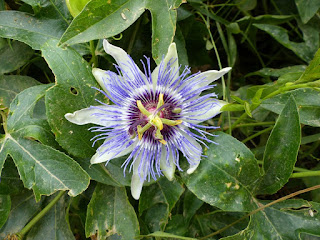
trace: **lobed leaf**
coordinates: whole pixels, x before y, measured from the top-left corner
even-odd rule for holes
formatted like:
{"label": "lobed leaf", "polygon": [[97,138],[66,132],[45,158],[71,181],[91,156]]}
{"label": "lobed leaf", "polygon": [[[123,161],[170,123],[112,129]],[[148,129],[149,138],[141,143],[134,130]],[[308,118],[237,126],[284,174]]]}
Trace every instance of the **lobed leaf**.
{"label": "lobed leaf", "polygon": [[[72,159],[63,153],[49,146],[33,141],[48,137],[47,131],[51,132],[44,119],[38,119],[33,117],[33,110],[39,99],[43,97],[46,91],[52,84],[36,86],[29,88],[18,94],[11,104],[7,122],[7,131],[1,145],[0,152],[0,166],[2,167],[8,154],[13,158],[25,187],[33,190],[37,201],[39,201],[42,195],[49,195],[58,190],[69,190],[69,194],[73,196],[77,195],[86,189],[89,183],[89,177],[83,169]],[[32,133],[32,130],[38,131],[38,128],[27,128],[35,125],[41,128],[40,133]],[[34,136],[38,135],[41,136],[37,139],[30,138],[30,135]]]}
{"label": "lobed leaf", "polygon": [[46,43],[42,48],[42,53],[49,66],[52,70],[56,78],[56,85],[47,91],[45,101],[48,119],[49,123],[58,143],[71,154],[78,157],[91,157],[95,152],[95,151],[90,140],[94,135],[88,129],[90,125],[79,126],[72,123],[65,119],[64,115],[90,106],[91,105],[98,105],[95,100],[96,91],[91,87],[98,87],[98,86],[91,72],[91,69],[88,64],[75,50],[68,48],[61,48],[57,46],[57,41],[52,40]]}
{"label": "lobed leaf", "polygon": [[0,11],[0,36],[7,38],[15,39],[25,43],[37,50],[47,41],[51,39],[56,39],[58,40],[65,30],[67,25],[66,21],[59,19],[53,19],[45,17],[40,15],[34,16],[30,14],[24,12],[14,11]]}
{"label": "lobed leaf", "polygon": [[114,36],[120,33],[130,26],[145,10],[145,0],[125,0],[115,1],[95,0],[91,0],[75,18],[61,38],[60,44],[72,44],[86,42],[95,39],[101,39]]}

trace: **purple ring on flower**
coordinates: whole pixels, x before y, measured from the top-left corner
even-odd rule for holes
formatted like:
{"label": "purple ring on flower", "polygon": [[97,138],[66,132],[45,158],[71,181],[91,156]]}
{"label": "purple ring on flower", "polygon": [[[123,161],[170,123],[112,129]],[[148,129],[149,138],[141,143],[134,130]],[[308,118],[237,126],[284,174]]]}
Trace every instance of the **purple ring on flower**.
{"label": "purple ring on flower", "polygon": [[182,172],[179,163],[179,150],[191,165],[186,173],[190,174],[194,172],[199,164],[203,153],[200,143],[205,145],[204,141],[213,142],[206,137],[209,133],[205,132],[205,128],[216,128],[199,125],[199,123],[210,119],[219,113],[225,102],[217,100],[214,92],[199,96],[205,90],[211,89],[215,86],[209,84],[218,79],[230,70],[230,66],[219,71],[213,70],[190,75],[190,69],[187,67],[180,73],[175,42],[171,44],[166,55],[160,64],[151,73],[150,66],[150,59],[146,57],[146,63],[142,61],[143,73],[137,66],[128,54],[120,48],[115,46],[104,40],[103,44],[105,51],[115,59],[118,65],[116,65],[117,73],[94,68],[93,74],[103,90],[99,90],[116,105],[110,105],[100,102],[100,106],[94,106],[71,113],[66,113],[65,118],[71,122],[80,125],[91,123],[98,125],[90,130],[99,133],[92,139],[93,144],[100,139],[105,142],[98,148],[96,154],[90,159],[92,164],[104,162],[108,163],[112,159],[129,154],[122,167],[133,171],[131,183],[131,192],[134,199],[139,199],[144,181],[157,178],[164,174],[169,180],[173,180],[176,166]]}

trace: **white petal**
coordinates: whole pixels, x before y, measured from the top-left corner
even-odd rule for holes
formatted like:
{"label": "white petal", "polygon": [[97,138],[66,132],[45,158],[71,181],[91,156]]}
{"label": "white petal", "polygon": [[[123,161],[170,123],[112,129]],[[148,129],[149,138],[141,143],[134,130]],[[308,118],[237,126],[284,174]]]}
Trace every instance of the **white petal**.
{"label": "white petal", "polygon": [[196,165],[190,165],[190,167],[187,171],[187,174],[191,174],[196,170],[200,163],[200,160],[199,163],[198,161]]}
{"label": "white petal", "polygon": [[[161,169],[163,173],[169,181],[172,181],[174,179],[174,175],[176,167],[175,163],[174,165],[174,160],[173,155],[171,151],[168,152],[165,146],[162,146],[160,162],[160,169]],[[168,161],[170,162],[167,162],[167,155],[168,157]]]}
{"label": "white petal", "polygon": [[141,197],[140,196],[142,189],[144,180],[144,171],[140,170],[141,176],[140,175],[138,170],[141,159],[141,154],[136,160],[133,165],[133,172],[131,182],[131,193],[133,198],[137,200]]}
{"label": "white petal", "polygon": [[207,120],[215,116],[220,113],[221,113],[221,108],[228,103],[222,100],[212,99],[211,98],[206,101],[212,103],[212,107],[210,108],[201,109],[198,111],[197,111],[186,113],[181,112],[184,116],[184,120],[188,122],[196,124]]}
{"label": "white petal", "polygon": [[138,72],[144,80],[146,83],[146,78],[145,76],[131,59],[127,53],[121,48],[118,47],[111,44],[105,39],[103,41],[103,45],[105,52],[112,56],[116,61],[118,65],[121,69],[121,71],[125,72],[127,76],[131,79],[134,79],[134,76],[131,69],[130,65],[133,64],[135,65]]}
{"label": "white petal", "polygon": [[[187,85],[193,86],[193,90],[200,89],[198,88],[204,87],[208,85],[221,77],[232,69],[231,67],[227,67],[225,68],[224,68],[219,71],[215,70],[211,70],[203,72],[196,76],[189,79],[185,83],[181,85],[179,89],[181,89],[185,87]],[[200,82],[196,82],[201,79],[204,79]]]}
{"label": "white petal", "polygon": [[[105,154],[101,154],[106,148],[103,147],[103,146],[99,148],[97,152],[93,155],[90,161],[91,164],[95,164],[99,163],[106,162],[114,158],[117,158],[125,155],[129,153],[134,149],[135,143],[134,143],[129,146],[130,147],[123,148],[123,150],[116,155],[116,154],[118,151],[118,149],[113,149],[113,151],[104,153]],[[105,141],[112,141],[112,139],[108,139]],[[121,147],[123,147],[122,145]]]}
{"label": "white petal", "polygon": [[[203,82],[200,83],[195,86],[197,88],[203,87],[209,85],[209,84],[223,76],[225,74],[229,72],[232,68],[231,67],[228,67],[224,68],[219,71],[215,70],[211,70],[204,72],[201,73],[197,76],[195,78],[205,78]],[[191,82],[194,81],[194,78],[191,78],[189,81]]]}
{"label": "white petal", "polygon": [[96,80],[103,90],[107,93],[108,93],[108,91],[106,87],[107,82],[109,78],[109,74],[108,76],[107,71],[97,68],[93,68],[92,70],[92,74],[93,74]]}
{"label": "white petal", "polygon": [[120,111],[119,108],[112,105],[104,106],[106,105],[102,105],[98,106],[95,106],[98,108],[86,108],[76,111],[73,113],[69,113],[65,114],[65,118],[69,121],[75,124],[80,125],[88,124],[90,123],[108,127],[114,124],[114,122],[110,122],[103,120],[103,118],[97,116],[97,114],[107,114],[106,110],[113,110]]}
{"label": "white petal", "polygon": [[[168,51],[161,64],[163,64],[162,67],[164,70],[170,60],[173,61],[175,60],[174,64],[172,64],[173,71],[177,71],[177,70],[179,67],[177,51],[175,43],[171,43],[168,49]],[[157,82],[160,68],[161,65],[158,65],[154,70],[152,73],[153,90],[157,86]]]}
{"label": "white petal", "polygon": [[[180,133],[197,149],[199,150],[197,151],[195,151],[194,148],[192,148],[188,146],[185,146],[189,148],[189,152],[194,154],[191,154],[193,155],[188,154],[189,156],[192,160],[193,164],[190,164],[190,168],[187,171],[188,174],[190,174],[194,172],[200,163],[201,159],[202,150],[202,146],[192,137],[190,136],[181,129]],[[181,149],[180,150],[181,152]]]}

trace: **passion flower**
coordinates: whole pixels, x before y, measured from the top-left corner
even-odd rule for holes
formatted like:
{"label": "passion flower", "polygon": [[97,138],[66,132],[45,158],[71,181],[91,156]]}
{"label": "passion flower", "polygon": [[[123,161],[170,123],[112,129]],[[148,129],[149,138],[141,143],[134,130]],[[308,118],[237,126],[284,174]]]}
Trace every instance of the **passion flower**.
{"label": "passion flower", "polygon": [[190,68],[186,67],[181,74],[177,56],[176,46],[173,42],[169,47],[168,52],[160,64],[151,73],[150,66],[150,59],[146,57],[145,62],[141,60],[143,71],[139,69],[132,59],[124,50],[111,44],[105,39],[103,43],[105,51],[115,59],[118,65],[115,65],[117,73],[94,68],[93,74],[101,87],[101,92],[115,104],[111,105],[100,102],[100,106],[94,106],[71,113],[66,113],[65,118],[71,122],[80,125],[91,123],[98,125],[90,130],[99,133],[92,139],[94,143],[99,140],[104,140],[103,144],[98,148],[96,153],[91,159],[92,164],[104,162],[108,163],[112,159],[129,154],[122,166],[124,170],[129,166],[129,171],[133,171],[131,182],[131,192],[134,199],[139,199],[144,180],[156,179],[164,174],[169,180],[173,180],[176,167],[181,171],[179,164],[179,150],[191,165],[187,172],[189,174],[193,173],[199,164],[204,152],[200,143],[206,146],[204,141],[211,142],[207,137],[206,129],[215,127],[202,126],[198,124],[219,114],[224,102],[217,100],[215,93],[200,94],[205,90],[213,89],[214,85],[208,85],[232,69],[228,67],[219,71],[213,70],[190,75]]}

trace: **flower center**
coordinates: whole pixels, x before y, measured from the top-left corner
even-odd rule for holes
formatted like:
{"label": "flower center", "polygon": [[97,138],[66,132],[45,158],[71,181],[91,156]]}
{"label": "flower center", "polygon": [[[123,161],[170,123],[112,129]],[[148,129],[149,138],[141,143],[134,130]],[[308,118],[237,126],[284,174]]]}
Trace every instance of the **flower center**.
{"label": "flower center", "polygon": [[[166,144],[166,142],[163,138],[163,134],[162,136],[161,131],[163,129],[163,125],[174,126],[182,123],[182,120],[172,120],[161,117],[164,115],[162,111],[164,111],[165,107],[162,93],[160,93],[159,96],[158,103],[155,109],[154,107],[153,107],[148,110],[143,105],[140,100],[137,100],[137,104],[138,108],[143,115],[146,116],[148,123],[142,127],[141,125],[137,125],[137,130],[138,136],[140,141],[141,140],[144,132],[148,130],[151,126],[155,127],[155,133],[154,135],[155,139],[159,140],[162,144]],[[173,109],[176,111],[182,110],[180,109]]]}

